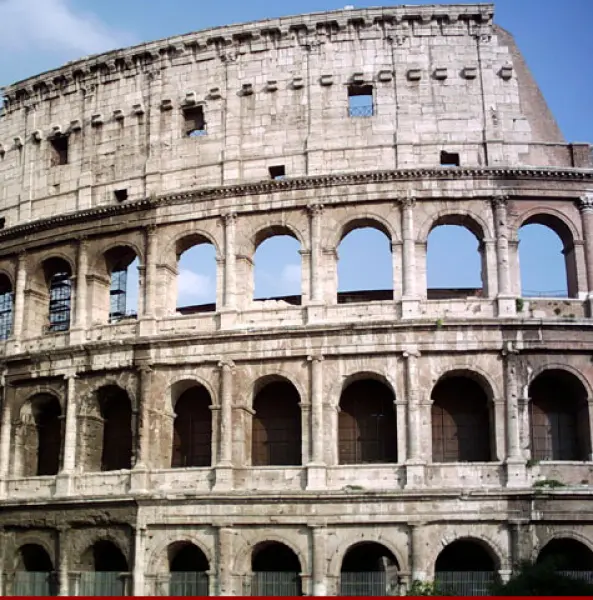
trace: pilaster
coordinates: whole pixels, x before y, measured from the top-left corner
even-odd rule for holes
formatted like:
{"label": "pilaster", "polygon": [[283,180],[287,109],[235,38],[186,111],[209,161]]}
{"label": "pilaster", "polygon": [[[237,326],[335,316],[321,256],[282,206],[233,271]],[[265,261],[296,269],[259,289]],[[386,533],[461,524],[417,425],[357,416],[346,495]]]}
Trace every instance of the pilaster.
{"label": "pilaster", "polygon": [[311,448],[311,460],[307,467],[307,489],[324,489],[326,485],[326,467],[324,453],[324,437],[325,433],[324,420],[323,391],[323,356],[319,355],[308,356],[308,361],[310,365],[311,414],[310,424]]}
{"label": "pilaster", "polygon": [[403,251],[402,259],[403,267],[403,283],[402,306],[401,313],[402,319],[414,318],[419,314],[420,300],[417,294],[416,249],[414,223],[414,208],[416,201],[412,195],[400,198]]}
{"label": "pilaster", "polygon": [[220,391],[221,405],[219,413],[219,444],[218,461],[215,472],[215,482],[214,489],[217,491],[227,491],[233,488],[232,440],[233,423],[232,418],[233,381],[234,369],[234,364],[232,360],[221,360],[218,365],[220,374]]}

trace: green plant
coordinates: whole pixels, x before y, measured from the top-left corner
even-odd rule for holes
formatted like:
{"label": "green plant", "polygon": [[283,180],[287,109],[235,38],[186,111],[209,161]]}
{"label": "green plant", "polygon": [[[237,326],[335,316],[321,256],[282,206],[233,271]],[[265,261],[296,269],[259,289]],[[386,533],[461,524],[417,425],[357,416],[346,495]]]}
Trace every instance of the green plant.
{"label": "green plant", "polygon": [[435,324],[437,329],[439,329],[443,327],[443,320],[444,319],[438,318]]}
{"label": "green plant", "polygon": [[529,459],[526,464],[527,467],[530,468],[539,464],[540,461],[536,459]]}
{"label": "green plant", "polygon": [[439,591],[436,584],[437,583],[424,581],[414,580],[411,585],[406,595],[411,596],[438,596],[442,595]]}
{"label": "green plant", "polygon": [[542,488],[546,487],[549,488],[556,488],[565,487],[566,484],[554,479],[545,479],[537,481],[533,485],[533,487]]}
{"label": "green plant", "polygon": [[524,300],[521,298],[517,298],[516,301],[516,311],[518,312],[522,312],[524,308]]}

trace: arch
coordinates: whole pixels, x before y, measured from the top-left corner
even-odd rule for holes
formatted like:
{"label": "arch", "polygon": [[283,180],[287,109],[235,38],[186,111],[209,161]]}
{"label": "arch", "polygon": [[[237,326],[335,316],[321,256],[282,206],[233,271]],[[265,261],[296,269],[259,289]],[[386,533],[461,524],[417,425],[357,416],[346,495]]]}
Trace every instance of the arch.
{"label": "arch", "polygon": [[19,596],[36,596],[40,595],[45,596],[56,596],[58,592],[57,578],[54,575],[54,566],[48,552],[42,545],[34,543],[28,543],[20,546],[17,551],[16,556],[16,569],[14,575],[14,582],[12,588],[12,595]]}
{"label": "arch", "polygon": [[577,379],[586,391],[588,397],[593,399],[593,387],[584,374],[577,368],[569,364],[553,361],[555,362],[547,362],[543,365],[534,368],[530,373],[529,381],[527,387],[533,382],[536,377],[549,370],[561,370],[571,374]]}
{"label": "arch", "polygon": [[20,422],[17,427],[16,443],[20,450],[20,470],[22,476],[47,476],[56,475],[59,471],[62,446],[62,410],[59,400],[53,393],[38,393],[29,397],[26,402],[22,405],[20,413]]}
{"label": "arch", "polygon": [[547,368],[532,379],[528,389],[530,401],[529,406],[531,449],[532,458],[536,460],[588,460],[591,452],[589,421],[588,391],[583,384],[581,379],[568,370]]}
{"label": "arch", "polygon": [[[107,311],[109,322],[117,322],[128,317],[137,317],[138,297],[140,292],[138,274],[133,272],[134,265],[139,265],[139,255],[134,244],[126,243],[120,243],[111,246],[103,252],[101,259],[101,266],[96,272],[105,274],[109,280],[109,286],[104,286],[105,297],[109,297],[109,303]],[[103,285],[95,279],[93,286],[97,287]]]}
{"label": "arch", "polygon": [[192,247],[203,244],[210,244],[215,248],[217,261],[223,257],[219,242],[212,234],[207,231],[200,228],[193,227],[185,229],[170,237],[165,246],[164,251],[164,256],[167,257],[173,254],[178,259],[181,254]]}
{"label": "arch", "polygon": [[81,561],[84,568],[81,574],[80,587],[80,595],[88,596],[109,595],[124,595],[125,583],[122,574],[129,572],[128,562],[124,554],[117,544],[109,539],[99,539],[89,546],[82,555]]}
{"label": "arch", "polygon": [[66,331],[70,328],[71,314],[72,284],[71,277],[72,279],[73,271],[70,261],[60,257],[53,256],[44,260],[42,264],[42,268],[49,301],[48,314],[48,330],[53,332]]}
{"label": "arch", "polygon": [[495,238],[488,224],[481,215],[466,209],[456,209],[452,210],[446,209],[427,217],[419,228],[416,240],[419,243],[427,243],[429,234],[438,226],[449,225],[453,225],[463,227],[469,231],[481,242],[485,239],[491,239]]}
{"label": "arch", "polygon": [[537,557],[536,562],[540,564],[545,562],[550,564],[554,569],[565,571],[580,571],[593,572],[593,551],[590,546],[572,537],[555,537],[547,542],[539,551]]}
{"label": "arch", "polygon": [[398,239],[398,237],[390,222],[380,215],[373,213],[365,213],[367,214],[354,217],[349,215],[339,223],[336,228],[336,234],[333,240],[332,247],[337,249],[341,242],[348,234],[357,229],[368,228],[374,229],[382,233],[392,242]]}
{"label": "arch", "polygon": [[190,544],[196,547],[205,556],[207,563],[211,566],[215,561],[215,556],[210,546],[195,532],[168,530],[157,534],[158,540],[153,544],[152,548],[147,549],[148,560],[146,561],[147,567],[146,574],[156,575],[166,573],[169,569],[170,548],[174,549],[182,545]]}
{"label": "arch", "polygon": [[[343,225],[339,243],[336,248],[337,262],[337,302],[342,303],[393,300],[393,279],[392,230],[381,220],[375,218],[361,217],[355,219],[351,219]],[[367,262],[373,260],[373,269],[366,268]]]}
{"label": "arch", "polygon": [[42,545],[35,543],[27,543],[20,546],[17,551],[16,571],[41,572],[50,572],[54,571],[54,567],[48,551]]}
{"label": "arch", "polygon": [[[516,235],[519,242],[519,259],[522,293],[524,297],[542,296],[565,297],[578,297],[578,282],[575,249],[575,243],[580,237],[578,232],[572,223],[563,215],[557,211],[536,209],[522,215],[517,228]],[[543,274],[538,271],[538,267],[541,263],[542,251],[549,252],[546,256],[545,278],[547,282],[551,273],[557,272],[559,277],[563,280],[561,290],[559,282],[553,286],[559,288],[550,292],[551,284],[542,283]],[[542,230],[538,233],[535,227],[529,226],[538,226],[548,231],[558,240],[560,248],[554,254],[553,247],[555,241],[551,238],[546,241],[545,236],[550,234]],[[529,233],[525,228],[530,227]]]}
{"label": "arch", "polygon": [[338,420],[338,450],[339,464],[388,463],[397,463],[397,423],[394,403],[395,397],[392,388],[378,378],[359,377],[353,374],[345,384],[340,397]]}
{"label": "arch", "polygon": [[171,389],[174,399],[174,408],[175,416],[173,426],[172,468],[195,467],[210,467],[212,462],[212,415],[211,410],[212,400],[208,391],[205,387],[186,380],[176,383]]}
{"label": "arch", "polygon": [[498,382],[493,378],[492,374],[477,364],[467,362],[463,359],[459,361],[454,359],[440,369],[437,375],[433,380],[435,385],[442,379],[451,376],[464,376],[473,380],[482,387],[489,401],[494,401],[494,399],[502,396],[504,392],[500,388]]}
{"label": "arch", "polygon": [[169,409],[174,413],[175,404],[183,392],[193,386],[200,386],[205,388],[212,400],[212,404],[218,405],[217,391],[212,383],[205,378],[188,369],[187,370],[176,372],[170,382],[167,393],[170,400]]}
{"label": "arch", "polygon": [[0,340],[5,340],[12,334],[13,320],[13,311],[14,295],[12,279],[10,277],[3,269],[0,273]]}
{"label": "arch", "polygon": [[251,584],[251,594],[258,596],[281,595],[302,595],[302,589],[300,575],[302,568],[302,564],[298,556],[288,545],[273,541],[263,541],[254,546],[251,555],[251,570],[253,574]]}
{"label": "arch", "polygon": [[376,596],[393,595],[398,589],[398,574],[400,567],[396,558],[390,550],[380,543],[374,542],[359,542],[349,547],[342,558],[340,584],[340,596]]}
{"label": "arch", "polygon": [[470,371],[451,370],[442,375],[433,388],[431,395],[432,450],[434,462],[473,462],[490,461],[494,455],[493,449],[494,441],[492,410],[492,390],[485,387],[483,378],[477,373]]}
{"label": "arch", "polygon": [[281,377],[268,377],[257,381],[254,387],[254,391],[252,427],[252,465],[257,466],[294,466],[302,464],[301,420],[300,404],[301,400],[298,390],[291,382]]}
{"label": "arch", "polygon": [[170,544],[167,549],[170,578],[168,596],[201,596],[208,595],[208,573],[210,566],[207,557],[199,547],[190,542],[181,541]]}
{"label": "arch", "polygon": [[289,236],[296,240],[303,249],[306,245],[302,234],[295,226],[289,223],[281,222],[272,222],[258,228],[251,237],[252,251],[253,255],[264,241],[276,236]]}

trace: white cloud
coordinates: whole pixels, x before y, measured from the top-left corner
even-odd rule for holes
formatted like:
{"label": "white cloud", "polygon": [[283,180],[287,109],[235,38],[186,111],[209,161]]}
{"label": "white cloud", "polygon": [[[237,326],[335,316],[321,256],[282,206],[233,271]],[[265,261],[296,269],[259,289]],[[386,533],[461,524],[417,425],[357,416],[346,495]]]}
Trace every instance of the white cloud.
{"label": "white cloud", "polygon": [[178,278],[178,294],[181,305],[194,303],[214,301],[215,287],[213,280],[209,276],[201,274],[185,269],[181,269]]}
{"label": "white cloud", "polygon": [[52,53],[66,55],[72,59],[113,49],[131,44],[133,37],[124,32],[111,30],[93,14],[76,11],[72,5],[71,0],[0,0],[0,51],[9,51],[13,57],[15,52],[31,53],[36,50],[48,51]]}

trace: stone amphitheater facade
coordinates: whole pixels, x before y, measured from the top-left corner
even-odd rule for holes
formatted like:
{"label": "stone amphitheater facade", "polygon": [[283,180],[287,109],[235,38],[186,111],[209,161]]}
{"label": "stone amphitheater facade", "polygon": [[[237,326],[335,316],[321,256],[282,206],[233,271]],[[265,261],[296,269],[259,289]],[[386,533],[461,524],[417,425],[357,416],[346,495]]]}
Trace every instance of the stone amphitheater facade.
{"label": "stone amphitheater facade", "polygon": [[[589,145],[566,143],[510,34],[494,24],[492,4],[342,10],[212,29],[86,58],[7,87],[0,125],[0,346],[2,409],[0,436],[0,563],[4,595],[30,590],[40,573],[49,573],[44,592],[94,593],[105,583],[96,573],[115,573],[126,594],[168,594],[173,572],[202,572],[202,594],[258,593],[256,572],[297,572],[299,591],[311,596],[369,589],[344,587],[349,574],[383,571],[385,592],[399,593],[414,580],[431,580],[443,572],[490,571],[506,578],[517,561],[556,551],[569,556],[568,570],[593,571],[593,469],[591,436],[593,417],[593,167]],[[345,235],[361,226],[379,229],[391,240],[394,291],[385,298],[370,291],[346,298],[337,289],[337,247]],[[463,224],[481,241],[483,290],[426,290],[426,246],[432,228]],[[518,259],[518,229],[533,222],[551,227],[563,240],[569,296],[562,299],[522,298]],[[298,299],[253,300],[253,253],[262,242],[275,235],[292,235],[302,247],[302,291]],[[217,267],[217,305],[178,312],[176,305],[177,264],[182,251],[205,242],[215,246]],[[139,260],[140,290],[137,318],[114,318],[112,277],[135,258]],[[348,102],[358,95],[371,101],[357,113]]]}

